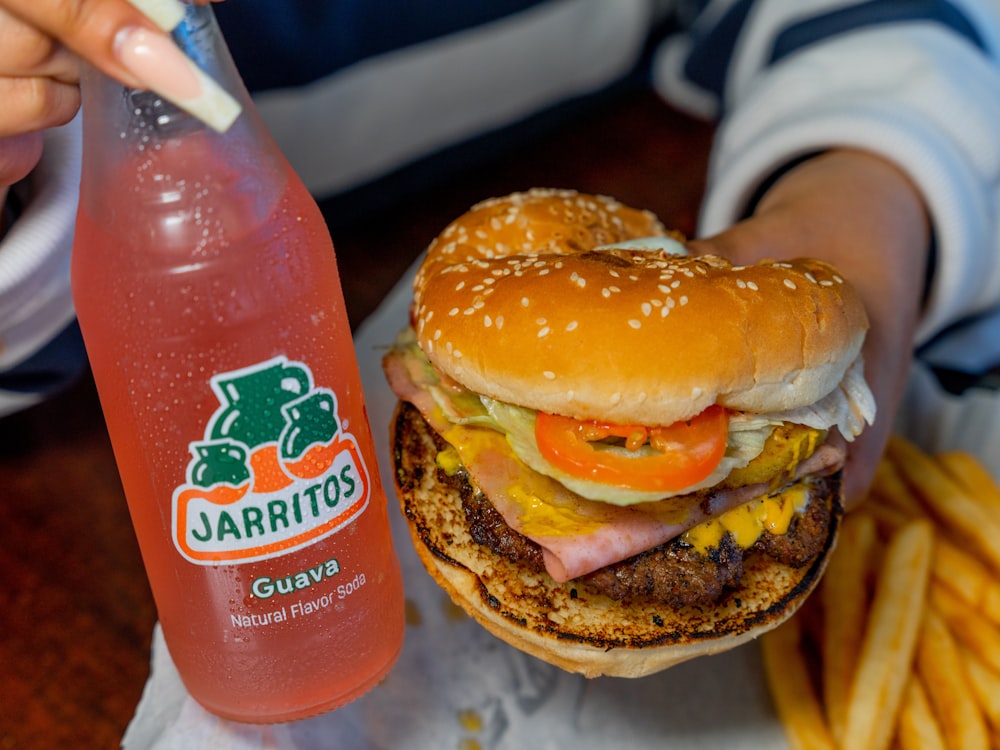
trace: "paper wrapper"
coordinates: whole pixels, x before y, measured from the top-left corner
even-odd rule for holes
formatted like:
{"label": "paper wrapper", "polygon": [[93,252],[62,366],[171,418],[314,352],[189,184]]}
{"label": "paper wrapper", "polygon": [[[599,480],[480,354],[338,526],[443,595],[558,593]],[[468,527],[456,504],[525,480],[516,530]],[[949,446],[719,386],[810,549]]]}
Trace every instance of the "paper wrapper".
{"label": "paper wrapper", "polygon": [[[388,427],[396,401],[381,372],[381,356],[408,318],[412,269],[358,332],[356,344],[384,485],[389,493],[392,529],[403,572],[409,615],[403,652],[395,668],[378,687],[344,708],[309,720],[263,727],[227,722],[206,712],[188,696],[171,661],[158,627],[154,631],[151,675],[122,745],[127,750],[155,750],[291,748],[310,750],[314,748],[437,750],[476,748],[481,750],[647,748],[677,747],[732,750],[788,747],[764,681],[757,644],[753,643],[721,655],[697,659],[652,676],[634,680],[607,678],[586,680],[521,653],[492,636],[457,609],[421,566],[395,501],[388,447]],[[945,395],[923,370],[915,370],[901,416],[900,430],[928,449],[966,448],[997,472],[1000,462],[1000,403],[992,392],[976,392],[961,399]]]}

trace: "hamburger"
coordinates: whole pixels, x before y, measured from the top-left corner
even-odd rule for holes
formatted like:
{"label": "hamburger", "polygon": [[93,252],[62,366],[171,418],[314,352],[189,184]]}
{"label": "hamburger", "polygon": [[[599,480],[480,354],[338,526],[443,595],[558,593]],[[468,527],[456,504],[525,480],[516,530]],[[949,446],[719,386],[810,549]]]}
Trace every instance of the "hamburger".
{"label": "hamburger", "polygon": [[399,402],[390,431],[397,492],[420,560],[453,600],[488,630],[515,647],[569,671],[587,675],[644,676],[688,659],[730,649],[779,624],[796,610],[819,580],[834,545],[842,511],[839,481],[847,446],[874,418],[874,401],[863,377],[861,347],[869,324],[857,294],[829,264],[809,259],[737,267],[721,257],[687,255],[681,235],[667,230],[654,215],[602,196],[538,189],[481,202],[449,225],[430,245],[415,278],[410,321],[382,362]]}

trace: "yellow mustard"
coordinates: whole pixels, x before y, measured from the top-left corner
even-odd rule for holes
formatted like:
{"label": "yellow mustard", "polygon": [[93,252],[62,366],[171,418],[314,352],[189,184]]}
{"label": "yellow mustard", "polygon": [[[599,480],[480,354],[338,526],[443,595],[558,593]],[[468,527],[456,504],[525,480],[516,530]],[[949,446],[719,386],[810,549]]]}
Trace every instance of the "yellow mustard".
{"label": "yellow mustard", "polygon": [[689,530],[682,536],[682,540],[702,553],[719,544],[726,532],[730,533],[735,543],[744,550],[753,545],[765,530],[777,535],[786,533],[796,511],[804,509],[808,500],[808,491],[804,485],[796,484],[777,495],[752,501],[726,512],[717,518],[703,523]]}
{"label": "yellow mustard", "polygon": [[[557,501],[556,491],[557,483],[549,477],[526,470],[515,472],[518,480],[509,482],[503,494],[518,506],[517,514],[519,521],[518,530],[528,535],[565,536],[592,533],[601,527],[603,520],[598,513],[589,515],[580,512],[574,504],[562,504]],[[488,451],[510,455],[510,450],[505,446],[506,436],[492,430],[453,424],[443,436],[452,448],[439,452],[436,458],[438,465],[447,473],[454,473],[461,465],[472,466],[480,455]]]}

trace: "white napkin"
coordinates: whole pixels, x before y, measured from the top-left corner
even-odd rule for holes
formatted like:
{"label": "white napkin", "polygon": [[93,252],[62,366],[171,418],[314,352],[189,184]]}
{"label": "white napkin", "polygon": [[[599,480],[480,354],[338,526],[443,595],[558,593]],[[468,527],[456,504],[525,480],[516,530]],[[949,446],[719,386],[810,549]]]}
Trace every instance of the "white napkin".
{"label": "white napkin", "polygon": [[[763,677],[756,643],[719,655],[695,660],[637,681],[606,678],[591,680],[569,674],[510,648],[457,611],[420,565],[393,496],[389,496],[393,532],[404,573],[406,595],[418,622],[407,626],[405,645],[398,664],[382,684],[345,708],[312,719],[275,726],[257,727],[224,721],[202,710],[184,691],[158,629],[154,632],[152,671],[137,712],[122,742],[126,750],[155,750],[292,748],[307,750],[323,748],[437,750],[467,746],[490,750],[564,748],[603,750],[608,747],[715,749],[787,748],[782,728],[774,713]],[[902,427],[926,446],[970,447],[992,467],[1000,467],[996,397],[991,394],[976,395],[976,403],[944,395],[919,368],[915,373]],[[392,493],[387,430],[396,400],[381,375],[380,357],[407,319],[412,268],[356,335],[356,345],[385,486]],[[951,442],[958,428],[964,435]]]}

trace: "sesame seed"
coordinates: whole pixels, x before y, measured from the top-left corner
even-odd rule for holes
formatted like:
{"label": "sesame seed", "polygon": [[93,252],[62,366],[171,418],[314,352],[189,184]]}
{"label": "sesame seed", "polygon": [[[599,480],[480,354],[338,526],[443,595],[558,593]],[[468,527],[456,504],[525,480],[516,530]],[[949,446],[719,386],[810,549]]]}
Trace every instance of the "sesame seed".
{"label": "sesame seed", "polygon": [[434,334],[433,337],[434,340],[439,340],[442,334],[442,333],[441,329],[436,329]]}
{"label": "sesame seed", "polygon": [[555,376],[554,372],[550,371],[543,371],[543,375],[546,379],[550,380],[554,380]]}
{"label": "sesame seed", "polygon": [[521,297],[521,303],[522,307],[528,307],[530,303],[529,298],[525,297]]}
{"label": "sesame seed", "polygon": [[783,280],[784,285],[788,288],[793,290],[797,289],[797,287],[793,281],[787,278]]}
{"label": "sesame seed", "polygon": [[759,291],[759,287],[758,286],[755,282],[751,281],[752,282],[747,282],[747,287],[752,290],[755,291]]}
{"label": "sesame seed", "polygon": [[641,309],[645,317],[647,317],[651,314],[652,310],[652,306],[650,302],[643,302],[641,305]]}
{"label": "sesame seed", "polygon": [[455,287],[455,291],[461,291],[464,287],[466,283],[465,280],[461,280]]}
{"label": "sesame seed", "polygon": [[504,321],[504,316],[501,315],[496,317],[495,324],[497,329],[502,329]]}
{"label": "sesame seed", "polygon": [[816,279],[811,272],[806,272],[804,275],[809,281],[815,284],[817,281]]}
{"label": "sesame seed", "polygon": [[628,324],[632,329],[637,329],[641,328],[641,321],[634,319],[629,319]]}
{"label": "sesame seed", "polygon": [[606,299],[611,297],[611,291],[607,287],[603,287],[601,291],[602,296]]}
{"label": "sesame seed", "polygon": [[824,287],[830,287],[834,285],[834,282],[826,279],[819,281],[820,285]]}
{"label": "sesame seed", "polygon": [[538,330],[537,338],[541,338],[547,336],[551,329],[547,326],[545,326]]}
{"label": "sesame seed", "polygon": [[683,306],[687,304],[689,300],[687,296],[686,295],[682,295],[679,300],[679,304]]}
{"label": "sesame seed", "polygon": [[572,331],[577,329],[578,325],[578,321],[574,320],[567,324],[566,328],[564,329],[567,331]]}
{"label": "sesame seed", "polygon": [[547,321],[547,319],[542,317],[543,318],[537,318],[535,321],[536,324],[541,326],[546,325]]}
{"label": "sesame seed", "polygon": [[747,285],[745,281],[742,279],[737,279],[736,283],[739,289],[746,289]]}
{"label": "sesame seed", "polygon": [[491,316],[485,314],[484,319],[484,327],[488,328],[492,326],[492,320]]}
{"label": "sesame seed", "polygon": [[455,307],[450,310],[448,314],[450,317],[454,317],[458,315],[460,311],[459,308]]}
{"label": "sesame seed", "polygon": [[833,277],[834,281],[839,284],[843,284],[844,283],[844,279],[840,276],[834,273]]}

